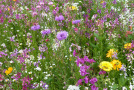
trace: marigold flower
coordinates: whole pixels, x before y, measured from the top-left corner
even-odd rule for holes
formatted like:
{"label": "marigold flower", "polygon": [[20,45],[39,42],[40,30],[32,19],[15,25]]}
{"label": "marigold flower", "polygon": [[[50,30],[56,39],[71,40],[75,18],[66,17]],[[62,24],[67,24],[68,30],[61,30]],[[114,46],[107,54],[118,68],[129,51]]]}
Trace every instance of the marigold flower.
{"label": "marigold flower", "polygon": [[105,71],[111,71],[113,67],[113,66],[110,62],[106,61],[104,61],[100,63],[99,67]]}
{"label": "marigold flower", "polygon": [[5,71],[6,75],[10,74],[12,72],[13,68],[11,67],[9,67],[8,70]]}
{"label": "marigold flower", "polygon": [[122,66],[122,63],[118,60],[114,60],[110,63],[113,65],[113,69],[115,70],[119,70]]}
{"label": "marigold flower", "polygon": [[132,44],[133,43],[126,43],[124,46],[125,49],[130,49]]}

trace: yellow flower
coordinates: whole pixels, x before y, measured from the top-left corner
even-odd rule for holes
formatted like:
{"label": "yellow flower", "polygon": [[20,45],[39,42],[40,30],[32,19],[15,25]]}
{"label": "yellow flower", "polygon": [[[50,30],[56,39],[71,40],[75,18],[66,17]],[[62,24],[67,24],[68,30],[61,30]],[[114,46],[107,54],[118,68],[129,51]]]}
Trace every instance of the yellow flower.
{"label": "yellow flower", "polygon": [[110,49],[106,55],[106,57],[112,58],[111,57],[113,56],[111,55],[115,55],[113,54],[118,52],[113,50],[115,49]]}
{"label": "yellow flower", "polygon": [[133,43],[126,43],[124,46],[125,49],[130,49],[132,44]]}
{"label": "yellow flower", "polygon": [[5,71],[6,75],[10,74],[12,72],[13,68],[11,67],[9,67],[8,70]]}
{"label": "yellow flower", "polygon": [[113,69],[115,70],[119,70],[122,66],[122,63],[118,60],[114,60],[110,63],[113,65]]}
{"label": "yellow flower", "polygon": [[69,6],[70,10],[77,10],[77,7],[75,6],[70,6],[70,8]]}
{"label": "yellow flower", "polygon": [[10,11],[10,8],[8,8],[8,11]]}
{"label": "yellow flower", "polygon": [[105,2],[103,1],[99,2],[102,4]]}
{"label": "yellow flower", "polygon": [[111,71],[113,67],[111,63],[107,61],[102,61],[99,66],[99,67],[105,71]]}
{"label": "yellow flower", "polygon": [[12,0],[15,1],[17,0]]}

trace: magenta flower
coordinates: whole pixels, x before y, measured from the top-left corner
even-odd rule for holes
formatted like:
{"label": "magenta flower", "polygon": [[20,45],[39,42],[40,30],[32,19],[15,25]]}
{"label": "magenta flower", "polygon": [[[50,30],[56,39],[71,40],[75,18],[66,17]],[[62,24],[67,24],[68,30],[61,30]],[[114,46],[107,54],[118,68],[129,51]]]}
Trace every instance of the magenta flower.
{"label": "magenta flower", "polygon": [[33,79],[29,78],[29,75],[28,77],[24,77],[22,80],[22,88],[23,86],[22,90],[28,90],[28,88],[32,88],[32,86],[30,82],[30,81]]}
{"label": "magenta flower", "polygon": [[83,85],[82,84],[83,79],[79,79],[77,82],[77,86],[79,85]]}
{"label": "magenta flower", "polygon": [[87,84],[89,80],[89,79],[87,75],[84,79],[86,84]]}
{"label": "magenta flower", "polygon": [[85,61],[90,63],[97,62],[93,60],[95,59],[89,59],[91,60],[88,59]]}
{"label": "magenta flower", "polygon": [[83,58],[81,58],[77,57],[79,58],[75,61],[78,67],[80,64],[84,64],[85,60],[84,62]]}
{"label": "magenta flower", "polygon": [[0,74],[0,82],[3,81],[4,76]]}
{"label": "magenta flower", "polygon": [[99,73],[99,75],[103,74],[102,75],[106,73],[106,72],[101,70]]}
{"label": "magenta flower", "polygon": [[84,75],[90,74],[86,72],[90,67],[91,66],[83,65],[85,66],[80,66],[80,71],[79,71],[81,75],[82,76],[86,76]]}
{"label": "magenta flower", "polygon": [[91,90],[99,90],[97,89],[99,88],[94,85],[92,85],[91,88]]}
{"label": "magenta flower", "polygon": [[61,41],[62,40],[66,39],[68,36],[68,32],[64,31],[60,31],[62,32],[58,32],[57,35],[57,39]]}
{"label": "magenta flower", "polygon": [[17,73],[16,75],[11,77],[12,78],[16,80],[16,81],[20,79],[21,77],[21,73]]}
{"label": "magenta flower", "polygon": [[93,84],[98,81],[97,78],[92,78],[92,80],[91,78],[89,82],[92,84]]}
{"label": "magenta flower", "polygon": [[75,49],[74,48],[73,54],[74,58],[76,55],[77,54]]}

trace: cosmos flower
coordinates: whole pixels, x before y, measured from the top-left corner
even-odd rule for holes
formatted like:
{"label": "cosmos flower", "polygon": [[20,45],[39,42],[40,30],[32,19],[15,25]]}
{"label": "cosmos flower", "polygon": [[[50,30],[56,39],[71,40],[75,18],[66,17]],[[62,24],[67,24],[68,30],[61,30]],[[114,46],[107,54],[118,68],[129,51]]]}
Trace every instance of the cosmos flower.
{"label": "cosmos flower", "polygon": [[121,69],[122,65],[122,63],[118,60],[114,60],[110,63],[113,65],[113,69],[116,70],[117,70]]}
{"label": "cosmos flower", "polygon": [[99,67],[105,71],[111,71],[113,67],[113,66],[110,62],[106,61],[102,61],[99,65]]}
{"label": "cosmos flower", "polygon": [[13,68],[11,67],[9,67],[8,70],[5,71],[6,75],[10,74],[12,72]]}
{"label": "cosmos flower", "polygon": [[68,36],[68,32],[64,31],[60,31],[62,32],[58,32],[57,35],[57,39],[61,41],[62,40],[66,39]]}

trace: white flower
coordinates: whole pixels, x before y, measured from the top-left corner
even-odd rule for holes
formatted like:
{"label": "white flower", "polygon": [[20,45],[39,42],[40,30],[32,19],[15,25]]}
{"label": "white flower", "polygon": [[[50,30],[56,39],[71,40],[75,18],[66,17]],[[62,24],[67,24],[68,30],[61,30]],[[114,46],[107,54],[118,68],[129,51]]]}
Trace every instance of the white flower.
{"label": "white flower", "polygon": [[5,79],[5,82],[8,82],[9,80],[10,79]]}
{"label": "white flower", "polygon": [[30,60],[34,60],[34,56],[32,55],[30,55]]}
{"label": "white flower", "polygon": [[20,50],[19,53],[23,53],[23,50]]}
{"label": "white flower", "polygon": [[1,46],[6,47],[5,43],[2,43]]}
{"label": "white flower", "polygon": [[36,70],[41,71],[41,69],[42,68],[39,67],[35,68]]}
{"label": "white flower", "polygon": [[67,90],[80,90],[79,87],[80,86],[70,85],[69,86]]}
{"label": "white flower", "polygon": [[12,59],[10,62],[11,63],[13,63]]}
{"label": "white flower", "polygon": [[29,72],[29,74],[32,74],[32,72]]}

